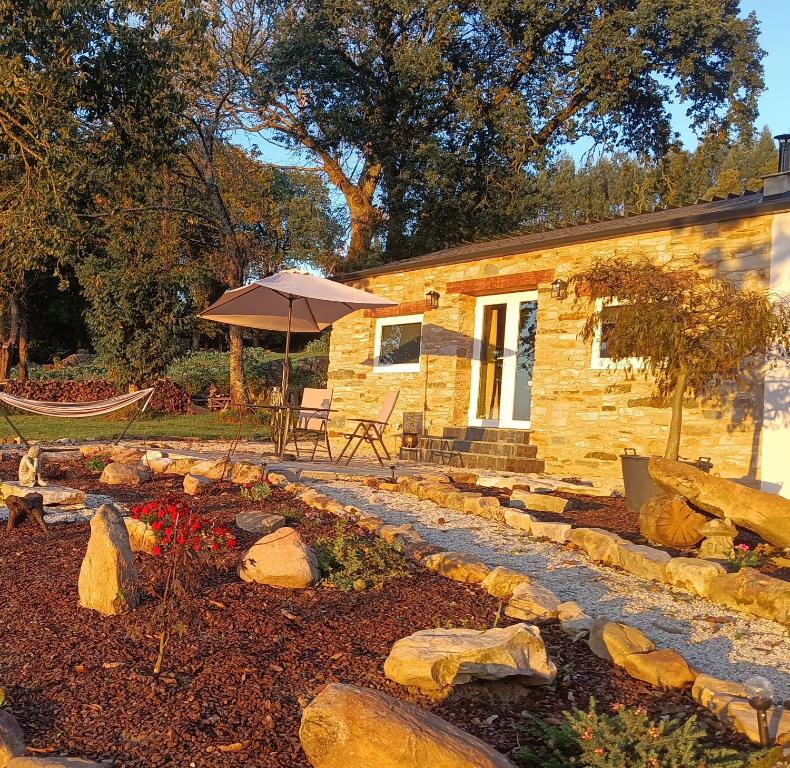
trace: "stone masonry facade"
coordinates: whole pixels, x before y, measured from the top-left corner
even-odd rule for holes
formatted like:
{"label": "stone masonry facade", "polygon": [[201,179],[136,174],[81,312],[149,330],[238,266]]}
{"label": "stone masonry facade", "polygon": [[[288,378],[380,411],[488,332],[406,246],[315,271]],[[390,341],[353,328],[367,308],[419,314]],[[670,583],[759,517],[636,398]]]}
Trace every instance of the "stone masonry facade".
{"label": "stone masonry facade", "polygon": [[[401,271],[350,280],[351,284],[399,302],[387,315],[423,313],[421,370],[417,373],[382,373],[373,371],[375,312],[355,313],[333,325],[330,348],[329,385],[334,391],[333,409],[346,416],[374,418],[385,393],[397,389],[401,393],[388,430],[388,445],[397,451],[405,413],[424,413],[428,433],[440,434],[444,426],[466,426],[469,408],[476,294],[474,287],[485,282],[490,294],[524,290],[525,281],[534,280],[538,296],[530,439],[546,463],[546,471],[562,477],[581,477],[609,487],[621,486],[619,455],[628,447],[647,455],[663,453],[671,414],[654,395],[652,385],[640,372],[591,369],[591,345],[578,339],[589,310],[570,296],[562,300],[551,298],[551,283],[556,277],[566,280],[595,257],[646,252],[659,261],[698,255],[713,269],[752,286],[768,286],[770,274],[772,213],[732,220],[636,234],[434,266],[409,265]],[[681,455],[686,458],[712,457],[715,474],[753,484],[758,481],[763,383],[759,382],[730,396],[726,403],[690,401],[685,404]],[[430,289],[440,294],[438,309],[429,309],[424,296]]]}

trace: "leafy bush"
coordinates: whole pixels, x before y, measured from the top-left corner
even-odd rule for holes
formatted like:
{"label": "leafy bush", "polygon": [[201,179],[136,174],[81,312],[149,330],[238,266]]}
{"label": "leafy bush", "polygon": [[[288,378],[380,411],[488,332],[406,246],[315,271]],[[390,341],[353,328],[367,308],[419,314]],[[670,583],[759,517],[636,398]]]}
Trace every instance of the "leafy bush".
{"label": "leafy bush", "polygon": [[335,537],[321,537],[316,541],[314,549],[316,553],[324,581],[342,590],[360,590],[370,587],[379,587],[390,579],[409,574],[405,558],[381,539],[351,533],[346,523],[339,521],[336,527]]}
{"label": "leafy bush", "polygon": [[87,458],[84,463],[86,469],[95,474],[99,474],[102,473],[106,466],[112,462],[111,456],[104,454],[99,454]]}
{"label": "leafy bush", "polygon": [[268,498],[273,488],[266,482],[259,481],[257,482],[249,482],[241,486],[240,492],[243,499],[255,502],[263,501]]}
{"label": "leafy bush", "polygon": [[556,726],[537,719],[534,722],[544,746],[537,751],[525,746],[516,756],[527,765],[543,768],[571,768],[576,765],[590,768],[714,768],[744,768],[747,764],[744,756],[730,749],[708,749],[701,743],[705,733],[692,717],[682,723],[677,720],[652,721],[643,707],[631,708],[618,704],[613,705],[611,715],[598,712],[595,700],[591,698],[588,711],[575,708],[564,713],[565,722]]}

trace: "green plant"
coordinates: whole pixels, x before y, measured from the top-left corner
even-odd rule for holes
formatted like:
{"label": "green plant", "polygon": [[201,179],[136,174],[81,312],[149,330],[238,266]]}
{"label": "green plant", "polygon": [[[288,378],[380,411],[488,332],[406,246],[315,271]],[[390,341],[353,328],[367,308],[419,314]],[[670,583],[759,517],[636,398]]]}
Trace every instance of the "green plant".
{"label": "green plant", "polygon": [[240,492],[243,499],[250,501],[257,502],[266,500],[270,495],[272,491],[271,485],[264,481],[259,481],[255,482],[249,482],[241,486]]}
{"label": "green plant", "polygon": [[350,531],[347,523],[339,520],[334,537],[318,537],[314,547],[324,582],[331,584],[342,590],[360,590],[369,587],[379,587],[392,578],[408,575],[408,567],[404,557],[381,539],[355,534]]}
{"label": "green plant", "polygon": [[736,572],[745,567],[752,567],[759,568],[763,563],[765,559],[765,545],[757,545],[753,550],[745,542],[734,546],[733,552],[727,559],[727,563],[731,571]]}
{"label": "green plant", "polygon": [[108,464],[112,463],[112,460],[110,456],[105,454],[97,454],[86,459],[84,463],[86,469],[95,474],[100,474]]}
{"label": "green plant", "polygon": [[630,708],[620,704],[612,705],[612,714],[599,712],[592,697],[586,711],[575,708],[564,713],[564,723],[554,725],[535,718],[533,722],[542,746],[538,748],[522,747],[516,756],[524,765],[545,768],[571,768],[576,765],[591,768],[714,768],[743,768],[747,765],[745,756],[732,750],[720,748],[708,748],[701,742],[705,735],[693,716],[683,722],[667,719],[656,721],[650,719],[643,707]]}

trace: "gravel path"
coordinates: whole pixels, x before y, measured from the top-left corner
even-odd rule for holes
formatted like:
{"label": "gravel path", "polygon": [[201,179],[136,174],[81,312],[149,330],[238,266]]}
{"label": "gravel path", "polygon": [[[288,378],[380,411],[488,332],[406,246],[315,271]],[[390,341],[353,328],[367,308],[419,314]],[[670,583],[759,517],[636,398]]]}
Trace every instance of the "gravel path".
{"label": "gravel path", "polygon": [[507,566],[532,576],[551,589],[562,599],[576,601],[591,615],[624,621],[643,630],[659,647],[673,647],[700,671],[727,679],[742,681],[751,675],[760,674],[772,680],[779,698],[790,698],[790,636],[778,623],[736,613],[703,599],[667,586],[645,582],[625,573],[594,564],[581,554],[557,544],[537,541],[519,532],[491,521],[463,514],[405,494],[378,491],[360,483],[339,481],[313,483],[333,498],[374,514],[390,524],[414,523],[414,529],[432,544],[476,555],[489,564]]}

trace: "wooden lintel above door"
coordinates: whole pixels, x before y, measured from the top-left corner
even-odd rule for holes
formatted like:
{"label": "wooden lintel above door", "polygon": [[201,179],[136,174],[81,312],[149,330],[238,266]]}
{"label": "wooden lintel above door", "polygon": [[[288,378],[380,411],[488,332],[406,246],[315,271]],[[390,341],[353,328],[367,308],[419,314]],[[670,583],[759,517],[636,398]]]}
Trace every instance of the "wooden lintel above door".
{"label": "wooden lintel above door", "polygon": [[461,294],[473,296],[483,296],[522,291],[537,290],[540,284],[547,284],[553,281],[555,273],[553,269],[545,269],[506,275],[494,276],[451,282],[447,284],[446,293]]}

